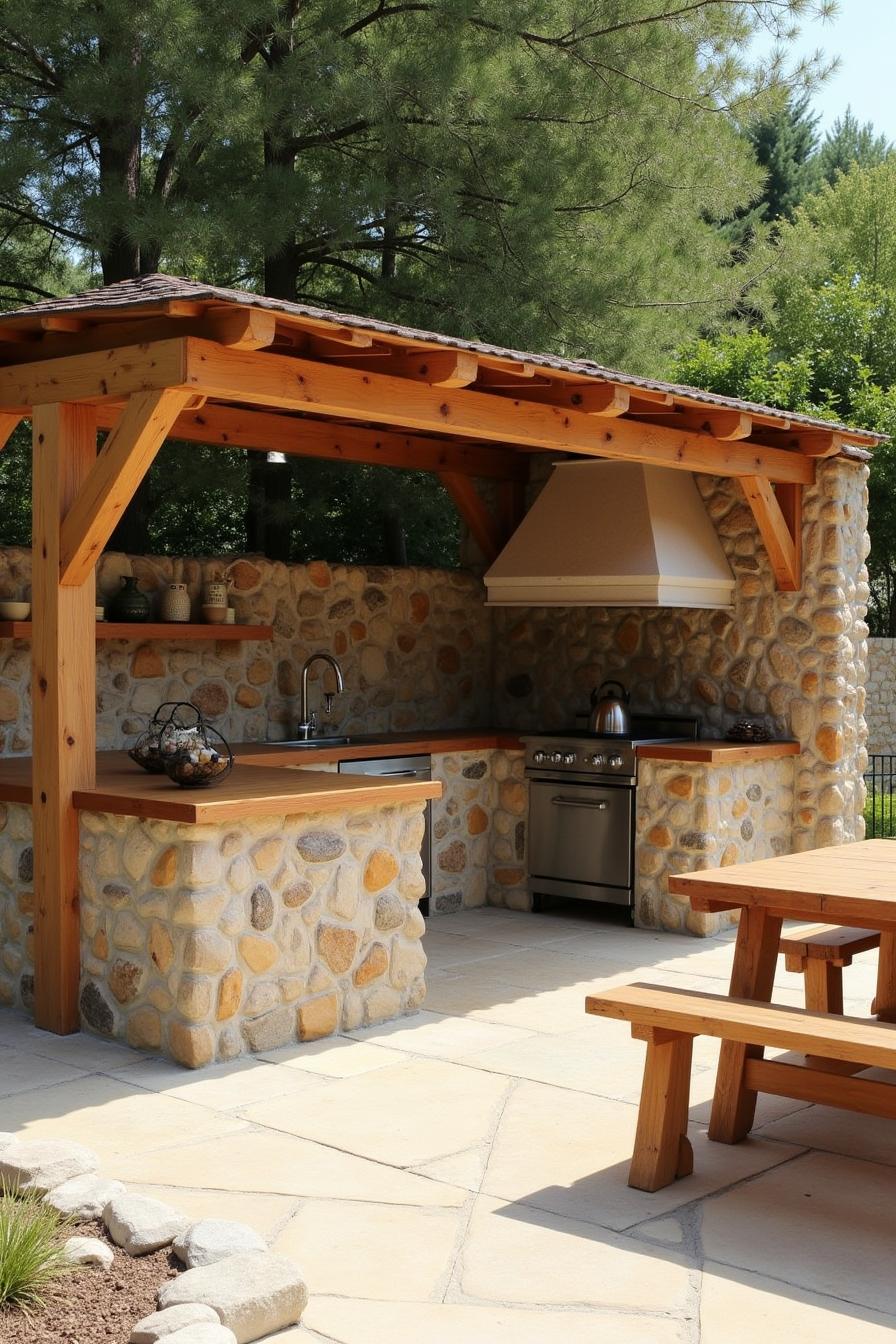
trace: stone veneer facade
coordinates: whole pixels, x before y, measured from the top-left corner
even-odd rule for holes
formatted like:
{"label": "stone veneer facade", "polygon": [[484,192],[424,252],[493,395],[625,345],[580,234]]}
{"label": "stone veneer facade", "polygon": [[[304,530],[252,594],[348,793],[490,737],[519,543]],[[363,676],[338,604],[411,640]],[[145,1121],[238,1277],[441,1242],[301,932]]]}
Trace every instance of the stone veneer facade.
{"label": "stone veneer facade", "polygon": [[[121,575],[134,574],[155,602],[168,582],[186,581],[197,614],[203,582],[228,574],[239,624],[273,624],[275,638],[269,642],[178,641],[176,624],[165,641],[141,641],[137,625],[132,640],[97,642],[97,737],[100,750],[130,745],[158,704],[166,700],[192,700],[232,742],[292,737],[298,717],[299,672],[307,655],[324,649],[337,655],[345,673],[346,692],[335,699],[330,728],[343,732],[379,732],[483,725],[491,716],[491,630],[478,577],[461,571],[331,565],[320,562],[289,566],[254,556],[229,561],[131,557],[109,552],[101,557],[97,573],[98,600],[105,602],[119,589]],[[30,643],[4,640],[0,644],[0,754],[30,754]],[[0,547],[0,597],[31,598],[31,558],[29,550]],[[314,669],[313,707],[319,707],[321,664]]]}
{"label": "stone veneer facade", "polygon": [[868,665],[866,706],[865,713],[868,729],[868,751],[873,754],[896,754],[896,638],[876,637],[868,640]]}
{"label": "stone veneer facade", "polygon": [[488,904],[526,910],[530,904],[526,887],[526,853],[528,814],[528,786],[524,774],[522,751],[497,750],[440,754],[433,756],[433,778],[443,783],[442,797],[433,802],[433,832],[431,914],[446,914],[464,908]]}
{"label": "stone veneer facade", "polygon": [[725,924],[736,921],[737,915],[692,912],[687,901],[668,892],[667,876],[785,854],[792,850],[795,756],[723,766],[652,760],[640,762],[636,810],[636,886],[635,919],[640,926],[705,935],[716,931]]}

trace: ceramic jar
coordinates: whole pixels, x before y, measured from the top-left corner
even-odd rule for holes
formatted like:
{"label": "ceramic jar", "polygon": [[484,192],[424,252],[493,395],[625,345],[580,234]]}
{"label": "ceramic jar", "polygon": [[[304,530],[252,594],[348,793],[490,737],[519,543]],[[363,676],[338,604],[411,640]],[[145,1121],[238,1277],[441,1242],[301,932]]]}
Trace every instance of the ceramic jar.
{"label": "ceramic jar", "polygon": [[122,587],[120,591],[112,597],[108,604],[107,619],[127,623],[140,623],[148,620],[150,612],[150,602],[148,597],[140,591],[136,577],[130,576],[121,576]]}
{"label": "ceramic jar", "polygon": [[163,621],[184,623],[189,622],[191,613],[191,605],[187,585],[183,583],[171,583],[163,592],[160,605],[160,616]]}
{"label": "ceramic jar", "polygon": [[214,607],[227,607],[228,601],[228,586],[226,582],[220,581],[213,581],[206,584],[203,591],[203,605]]}

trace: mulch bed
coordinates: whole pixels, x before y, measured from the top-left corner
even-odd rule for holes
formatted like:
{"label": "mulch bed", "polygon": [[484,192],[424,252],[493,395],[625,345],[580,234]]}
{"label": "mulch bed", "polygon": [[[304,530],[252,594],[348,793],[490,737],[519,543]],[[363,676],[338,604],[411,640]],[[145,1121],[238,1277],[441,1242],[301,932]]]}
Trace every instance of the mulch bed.
{"label": "mulch bed", "polygon": [[65,1232],[65,1238],[76,1235],[97,1237],[113,1247],[116,1260],[109,1271],[86,1267],[62,1278],[46,1292],[47,1308],[29,1315],[10,1308],[0,1308],[0,1341],[4,1344],[89,1344],[126,1344],[136,1322],[156,1310],[156,1296],[163,1282],[176,1276],[182,1268],[169,1247],[149,1255],[133,1258],[112,1244],[101,1221],[72,1224]]}

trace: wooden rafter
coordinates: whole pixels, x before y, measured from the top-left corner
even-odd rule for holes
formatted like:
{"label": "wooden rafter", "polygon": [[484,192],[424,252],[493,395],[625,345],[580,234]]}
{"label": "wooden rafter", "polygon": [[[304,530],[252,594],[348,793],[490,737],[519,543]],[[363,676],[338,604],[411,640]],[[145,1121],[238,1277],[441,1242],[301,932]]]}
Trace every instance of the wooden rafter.
{"label": "wooden rafter", "polygon": [[224,345],[239,349],[257,349],[269,346],[273,343],[276,332],[276,314],[269,310],[235,306],[211,310],[205,319],[211,338]]}
{"label": "wooden rafter", "polygon": [[801,492],[799,486],[791,486],[789,492],[785,490],[783,506],[767,478],[759,476],[742,478],[742,487],[755,519],[775,576],[777,587],[782,591],[799,591],[802,585],[801,566]]}
{"label": "wooden rafter", "polygon": [[454,502],[487,564],[491,564],[499,553],[503,540],[501,527],[497,519],[488,507],[470,477],[449,472],[441,472],[439,478]]}
{"label": "wooden rafter", "polygon": [[[523,455],[509,448],[486,446],[382,429],[378,429],[217,404],[208,404],[197,410],[185,408],[171,427],[169,438],[220,446],[281,452],[288,456],[319,458],[435,472],[448,471],[485,478],[524,479],[527,474],[527,462]],[[111,429],[119,420],[119,407],[101,403],[97,411],[99,428]]]}
{"label": "wooden rafter", "polygon": [[622,385],[610,383],[574,384],[555,381],[547,386],[541,386],[530,389],[514,389],[511,395],[534,402],[575,410],[589,415],[606,416],[612,418],[625,414],[629,410],[631,398],[630,390]]}
{"label": "wooden rafter", "polygon": [[59,553],[59,582],[65,586],[80,586],[92,574],[96,561],[189,396],[185,390],[167,390],[134,394],[130,399],[68,510],[62,523]]}
{"label": "wooden rafter", "polygon": [[721,441],[735,441],[750,438],[753,431],[753,421],[749,414],[734,410],[719,410],[705,411],[687,410],[662,416],[653,421],[658,424],[707,434]]}
{"label": "wooden rafter", "polygon": [[642,462],[717,475],[750,476],[761,474],[771,479],[807,483],[814,479],[814,464],[799,453],[758,447],[748,442],[721,443],[706,436],[640,424],[620,418],[608,424],[599,417],[519,398],[508,398],[461,388],[451,392],[404,379],[270,354],[232,351],[190,338],[185,343],[187,385],[212,398],[364,420],[374,415],[384,423],[485,441],[490,440],[548,450]]}

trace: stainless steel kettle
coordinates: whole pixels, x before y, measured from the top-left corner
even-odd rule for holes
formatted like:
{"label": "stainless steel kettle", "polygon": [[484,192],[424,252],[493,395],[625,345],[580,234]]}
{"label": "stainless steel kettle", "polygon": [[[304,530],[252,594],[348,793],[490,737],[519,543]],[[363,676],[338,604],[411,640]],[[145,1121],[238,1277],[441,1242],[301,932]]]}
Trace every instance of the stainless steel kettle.
{"label": "stainless steel kettle", "polygon": [[605,682],[591,693],[591,712],[588,730],[597,734],[629,734],[631,730],[631,717],[629,707],[629,696],[620,682],[612,680]]}

